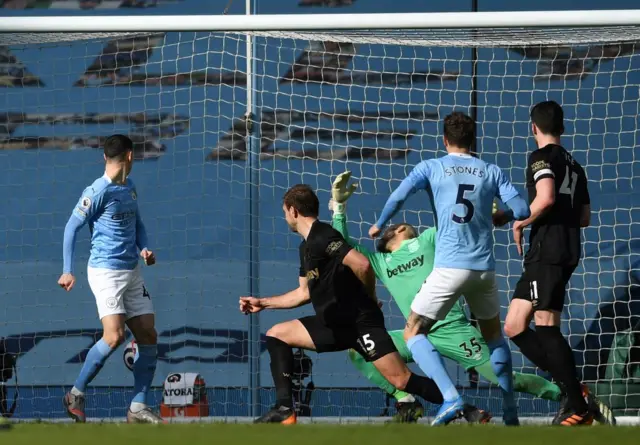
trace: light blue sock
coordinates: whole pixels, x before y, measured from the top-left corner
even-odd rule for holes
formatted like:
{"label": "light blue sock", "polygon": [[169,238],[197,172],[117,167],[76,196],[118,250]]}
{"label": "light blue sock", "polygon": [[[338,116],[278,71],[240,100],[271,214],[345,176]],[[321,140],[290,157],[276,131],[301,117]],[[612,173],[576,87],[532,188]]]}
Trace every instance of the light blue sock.
{"label": "light blue sock", "polygon": [[79,375],[74,384],[73,392],[83,394],[86,390],[87,386],[97,375],[110,355],[112,354],[114,350],[110,348],[108,344],[102,339],[101,339],[93,345],[87,354],[85,361]]}
{"label": "light blue sock", "polygon": [[432,378],[440,390],[445,401],[452,401],[458,399],[460,396],[455,386],[447,372],[442,358],[435,348],[425,335],[420,334],[411,338],[407,342],[407,346],[411,352],[414,360],[427,377]]}
{"label": "light blue sock", "polygon": [[147,405],[147,396],[155,373],[157,361],[157,345],[145,345],[137,344],[138,355],[134,362],[133,375],[134,373],[134,395],[132,402],[131,410],[134,412],[138,411]]}
{"label": "light blue sock", "polygon": [[504,409],[515,409],[516,407],[513,385],[512,364],[512,360],[509,347],[502,335],[500,338],[487,342],[490,353],[490,361],[494,372],[498,380],[498,382],[503,394]]}

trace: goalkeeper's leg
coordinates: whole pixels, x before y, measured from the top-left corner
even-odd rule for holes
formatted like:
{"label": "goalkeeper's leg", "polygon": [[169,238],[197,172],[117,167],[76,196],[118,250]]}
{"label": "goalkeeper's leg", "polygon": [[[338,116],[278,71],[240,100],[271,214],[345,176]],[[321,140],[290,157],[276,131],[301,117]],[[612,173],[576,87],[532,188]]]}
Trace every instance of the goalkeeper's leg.
{"label": "goalkeeper's leg", "polygon": [[[494,371],[491,363],[489,347],[479,331],[467,321],[456,320],[446,324],[433,331],[429,335],[430,340],[440,354],[456,362],[466,370],[474,369],[487,380],[494,384],[499,386],[499,380]],[[513,372],[514,391],[529,393],[541,398],[557,401],[561,400],[561,390],[558,386],[539,376],[531,374],[523,374]]]}
{"label": "goalkeeper's leg", "polygon": [[[562,391],[558,386],[542,377],[532,374],[527,374],[515,372],[513,373],[514,391],[519,392],[527,393],[546,400],[559,401],[562,399]],[[488,361],[475,367],[479,375],[493,384],[498,385],[498,379],[493,370],[491,363]]]}

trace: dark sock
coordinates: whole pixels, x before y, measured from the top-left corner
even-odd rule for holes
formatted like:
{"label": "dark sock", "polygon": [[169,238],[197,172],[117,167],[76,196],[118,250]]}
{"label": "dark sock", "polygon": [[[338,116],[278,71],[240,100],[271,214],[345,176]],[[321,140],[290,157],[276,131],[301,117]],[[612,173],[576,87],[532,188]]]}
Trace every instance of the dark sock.
{"label": "dark sock", "polygon": [[511,338],[511,339],[519,348],[523,355],[529,359],[533,364],[542,370],[547,372],[549,371],[547,354],[543,346],[537,333],[531,329],[527,327],[523,332]]}
{"label": "dark sock", "polygon": [[294,362],[293,352],[291,347],[284,342],[274,337],[267,336],[266,339],[267,348],[269,352],[271,360],[270,366],[276,390],[276,405],[291,408],[293,407],[292,392],[292,377]]}
{"label": "dark sock", "polygon": [[541,326],[535,328],[541,342],[546,347],[548,366],[553,378],[561,387],[565,391],[570,406],[579,413],[587,412],[587,405],[582,395],[580,383],[577,377],[576,365],[572,350],[561,332],[560,327],[550,326]]}
{"label": "dark sock", "polygon": [[435,404],[442,404],[444,401],[442,394],[433,380],[412,373],[404,389],[404,391],[421,397],[428,402]]}

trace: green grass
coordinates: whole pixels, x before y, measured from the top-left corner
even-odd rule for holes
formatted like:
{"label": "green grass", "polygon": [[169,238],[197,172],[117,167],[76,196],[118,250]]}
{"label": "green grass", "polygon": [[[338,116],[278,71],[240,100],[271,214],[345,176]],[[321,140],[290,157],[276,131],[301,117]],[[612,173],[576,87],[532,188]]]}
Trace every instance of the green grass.
{"label": "green grass", "polygon": [[0,430],[0,443],[10,445],[120,445],[192,445],[196,444],[219,445],[415,445],[423,444],[442,445],[574,445],[620,445],[640,443],[640,427],[585,427],[581,428],[535,427],[506,428],[499,426],[476,426],[456,425],[434,428],[421,425],[369,425],[347,426],[325,425],[302,425],[292,426],[270,425],[189,424],[156,426],[115,424],[59,425],[51,424],[19,424],[8,430]]}

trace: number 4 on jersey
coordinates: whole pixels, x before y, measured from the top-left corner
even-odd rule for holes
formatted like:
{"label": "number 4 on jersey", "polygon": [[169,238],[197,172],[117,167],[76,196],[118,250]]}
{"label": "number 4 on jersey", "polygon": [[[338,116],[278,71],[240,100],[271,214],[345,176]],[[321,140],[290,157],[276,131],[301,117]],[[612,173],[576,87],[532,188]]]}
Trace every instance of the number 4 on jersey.
{"label": "number 4 on jersey", "polygon": [[570,171],[569,166],[566,166],[566,170],[564,178],[558,193],[563,194],[570,195],[571,199],[571,204],[573,208],[573,203],[576,186],[578,178],[578,173]]}

